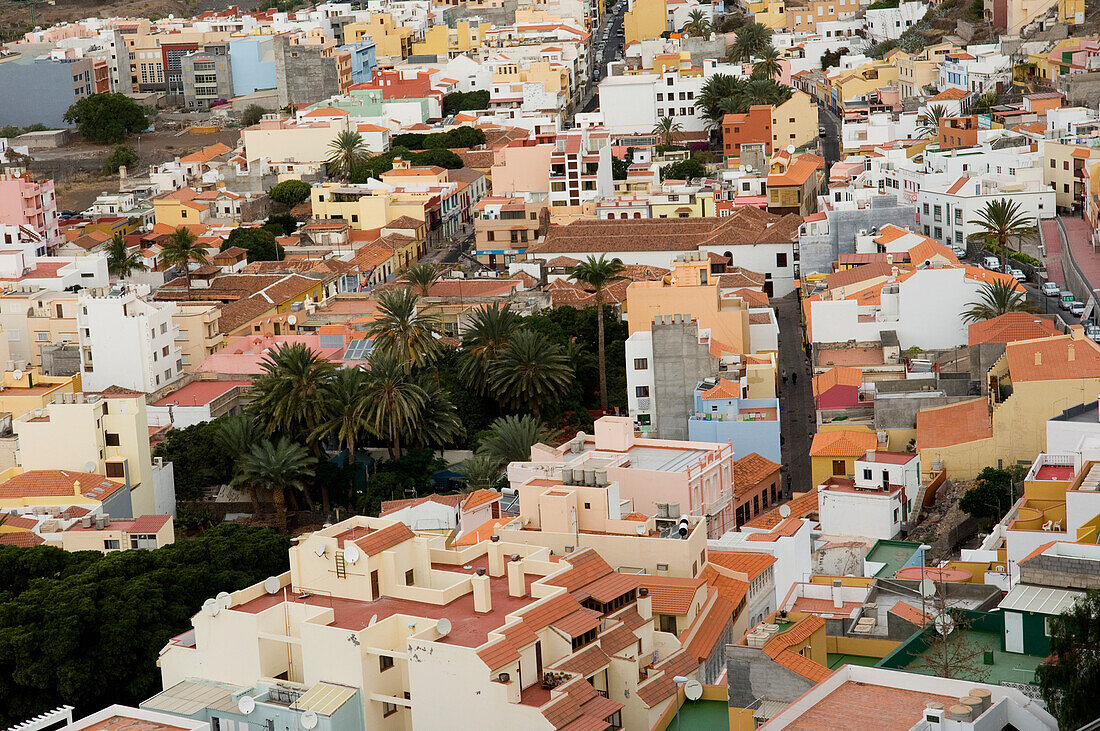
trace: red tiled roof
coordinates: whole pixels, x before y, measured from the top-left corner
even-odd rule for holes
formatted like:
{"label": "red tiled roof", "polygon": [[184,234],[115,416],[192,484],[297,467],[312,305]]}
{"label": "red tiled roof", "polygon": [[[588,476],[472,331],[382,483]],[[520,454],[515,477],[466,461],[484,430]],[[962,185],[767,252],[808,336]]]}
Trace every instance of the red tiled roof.
{"label": "red tiled roof", "polygon": [[494,490],[486,489],[479,489],[469,494],[461,506],[463,510],[471,510],[488,503],[501,498],[501,493]]}
{"label": "red tiled roof", "polygon": [[1023,340],[1050,337],[1061,333],[1051,320],[1033,314],[1021,312],[1009,312],[988,320],[971,323],[968,327],[968,344],[972,346],[984,343],[1007,343]]}
{"label": "red tiled roof", "polygon": [[33,532],[27,531],[21,531],[17,532],[0,533],[0,544],[24,547],[31,547],[43,544],[45,540]]}
{"label": "red tiled roof", "polygon": [[764,571],[775,563],[777,559],[772,554],[752,551],[718,551],[710,550],[708,554],[708,561],[719,568],[745,575],[750,582],[760,576]]}
{"label": "red tiled roof", "polygon": [[639,585],[648,589],[652,604],[652,611],[659,614],[678,615],[686,615],[689,611],[699,588],[705,583],[701,577],[693,579],[677,577],[646,575],[637,575]]}
{"label": "red tiled roof", "polygon": [[977,398],[971,400],[945,406],[919,410],[916,416],[916,445],[919,450],[950,446],[992,437],[992,423],[987,399]]}
{"label": "red tiled roof", "polygon": [[66,497],[71,499],[75,494],[75,485],[78,481],[80,492],[86,497],[102,501],[125,486],[98,474],[64,470],[31,470],[15,476],[0,485],[0,499],[18,499],[28,497]]}
{"label": "red tiled roof", "polygon": [[686,652],[701,661],[710,657],[715,645],[723,636],[726,626],[733,620],[736,607],[731,601],[722,596],[718,595],[705,611],[699,614],[688,630],[690,638],[684,648]]}
{"label": "red tiled roof", "polygon": [[807,640],[817,631],[825,627],[825,620],[815,615],[808,615],[790,628],[772,637],[762,648],[763,652],[775,661],[792,671],[816,683],[820,682],[830,676],[833,671],[790,649],[791,647]]}
{"label": "red tiled roof", "polygon": [[863,382],[863,372],[860,368],[844,366],[835,366],[813,378],[812,385],[813,394],[816,398],[835,386],[853,386],[858,388]]}
{"label": "red tiled roof", "polygon": [[353,541],[368,556],[373,556],[416,536],[413,532],[405,523],[396,523],[380,529],[372,531],[366,535]]}
{"label": "red tiled roof", "polygon": [[[818,509],[818,489],[815,485],[810,491],[796,496],[784,504],[790,507],[790,517],[801,518],[816,514]],[[746,523],[746,527],[770,530],[781,524],[785,520],[780,511],[781,506],[777,506],[771,510],[756,517]]]}
{"label": "red tiled roof", "polygon": [[752,452],[734,462],[734,482],[735,490],[740,493],[743,489],[747,489],[756,485],[780,469],[780,465],[755,452]]}
{"label": "red tiled roof", "polygon": [[1008,343],[1005,349],[1012,382],[1074,380],[1100,378],[1100,346],[1088,338],[1065,335],[1054,337]]}
{"label": "red tiled roof", "polygon": [[857,457],[862,456],[869,450],[875,449],[877,445],[877,438],[874,432],[866,431],[857,431],[839,430],[841,431],[819,432],[814,435],[809,453],[811,457],[827,456],[832,457]]}
{"label": "red tiled roof", "polygon": [[674,676],[687,676],[697,670],[700,662],[681,649],[654,666],[650,671],[650,677],[637,688],[637,695],[647,707],[651,708],[674,695],[677,691]]}

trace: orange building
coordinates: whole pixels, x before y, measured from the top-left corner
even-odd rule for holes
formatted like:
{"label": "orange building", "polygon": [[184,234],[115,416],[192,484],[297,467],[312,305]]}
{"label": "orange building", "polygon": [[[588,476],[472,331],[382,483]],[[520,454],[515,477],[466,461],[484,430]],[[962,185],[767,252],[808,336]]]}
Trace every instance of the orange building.
{"label": "orange building", "polygon": [[938,145],[942,148],[969,147],[977,145],[979,128],[978,119],[976,115],[957,117],[948,117],[939,119],[939,129],[937,139]]}
{"label": "orange building", "polygon": [[753,105],[747,114],[728,114],[723,117],[722,129],[723,133],[723,153],[727,156],[739,156],[743,144],[763,143],[767,154],[772,153],[772,107],[768,105]]}

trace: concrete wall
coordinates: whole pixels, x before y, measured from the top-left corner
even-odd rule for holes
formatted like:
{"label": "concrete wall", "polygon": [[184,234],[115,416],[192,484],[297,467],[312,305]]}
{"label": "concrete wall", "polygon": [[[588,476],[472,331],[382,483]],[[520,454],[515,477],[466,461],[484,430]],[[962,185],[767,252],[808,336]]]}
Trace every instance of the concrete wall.
{"label": "concrete wall", "polygon": [[790,703],[814,686],[813,682],[797,674],[772,660],[758,648],[743,647],[738,645],[726,645],[729,702],[731,707],[748,707],[764,696],[771,700]]}
{"label": "concrete wall", "polygon": [[289,104],[313,104],[338,94],[340,90],[335,58],[322,58],[320,46],[291,46],[287,38],[278,35],[275,40],[274,51],[276,74],[280,108]]}
{"label": "concrete wall", "polygon": [[1019,565],[1020,579],[1023,583],[1074,589],[1087,589],[1100,588],[1100,562],[1091,559],[1060,556],[1039,555]]}
{"label": "concrete wall", "polygon": [[698,343],[698,326],[692,322],[683,322],[680,315],[672,316],[680,321],[652,325],[654,384],[654,391],[651,395],[655,407],[654,422],[660,439],[688,440],[688,417],[693,411],[694,390],[699,381],[717,373],[718,359],[709,353],[709,345]]}
{"label": "concrete wall", "polygon": [[462,5],[445,8],[442,12],[444,21],[451,29],[456,28],[459,21],[474,18],[498,25],[511,25],[515,23],[516,8],[518,4],[517,0],[505,0],[500,7],[482,7],[475,5]]}
{"label": "concrete wall", "polygon": [[41,367],[43,375],[54,376],[70,376],[80,372],[81,368],[80,355],[80,348],[76,345],[51,344],[42,346],[41,351],[42,363]]}
{"label": "concrete wall", "polygon": [[232,39],[229,44],[229,55],[234,96],[246,95],[262,89],[274,89],[278,87],[273,46],[273,38],[269,36]]}
{"label": "concrete wall", "polygon": [[832,263],[843,253],[855,253],[855,238],[860,229],[880,228],[888,223],[903,227],[908,226],[916,230],[916,206],[912,204],[898,204],[896,196],[876,196],[871,199],[869,208],[850,210],[836,210],[829,217],[829,233],[823,236],[803,237],[800,241],[801,275],[817,272],[832,273]]}
{"label": "concrete wall", "polygon": [[23,127],[38,123],[51,127],[70,127],[63,119],[65,112],[75,101],[73,75],[85,66],[91,67],[89,62],[79,62],[70,64],[52,61],[19,59],[0,64],[0,126],[12,125]]}

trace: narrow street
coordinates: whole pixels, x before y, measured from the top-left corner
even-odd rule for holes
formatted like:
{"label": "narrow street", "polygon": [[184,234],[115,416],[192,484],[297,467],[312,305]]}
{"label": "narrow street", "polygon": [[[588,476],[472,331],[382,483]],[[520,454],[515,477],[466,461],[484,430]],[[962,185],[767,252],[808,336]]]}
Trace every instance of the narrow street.
{"label": "narrow street", "polygon": [[784,376],[780,383],[781,431],[783,443],[781,449],[782,463],[786,468],[786,496],[790,496],[791,492],[805,492],[812,488],[809,450],[813,434],[816,430],[812,394],[812,370],[802,348],[801,319],[797,293],[793,293],[774,301],[780,330],[779,339],[779,364]]}

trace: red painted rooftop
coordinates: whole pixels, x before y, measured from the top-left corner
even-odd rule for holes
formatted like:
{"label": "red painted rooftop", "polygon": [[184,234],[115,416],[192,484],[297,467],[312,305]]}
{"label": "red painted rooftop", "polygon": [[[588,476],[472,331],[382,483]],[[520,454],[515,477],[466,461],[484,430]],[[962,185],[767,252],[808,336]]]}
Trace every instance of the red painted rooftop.
{"label": "red painted rooftop", "polygon": [[153,406],[167,406],[171,405],[188,406],[198,406],[208,404],[238,386],[247,387],[251,385],[249,381],[194,381],[154,402]]}

